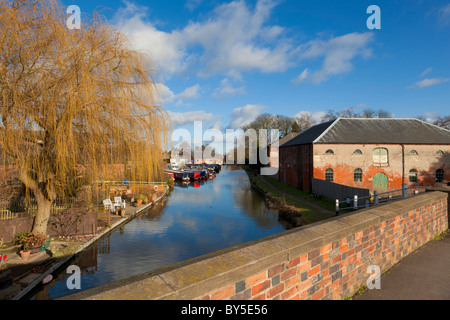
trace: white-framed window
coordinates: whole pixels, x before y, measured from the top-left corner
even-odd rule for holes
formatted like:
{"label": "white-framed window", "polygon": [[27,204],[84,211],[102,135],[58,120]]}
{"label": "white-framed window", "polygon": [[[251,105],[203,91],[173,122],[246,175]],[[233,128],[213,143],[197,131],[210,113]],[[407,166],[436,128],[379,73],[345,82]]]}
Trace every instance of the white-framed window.
{"label": "white-framed window", "polygon": [[380,148],[375,148],[373,151],[373,163],[376,165],[388,165],[389,161],[388,156],[388,151],[386,148],[378,147]]}

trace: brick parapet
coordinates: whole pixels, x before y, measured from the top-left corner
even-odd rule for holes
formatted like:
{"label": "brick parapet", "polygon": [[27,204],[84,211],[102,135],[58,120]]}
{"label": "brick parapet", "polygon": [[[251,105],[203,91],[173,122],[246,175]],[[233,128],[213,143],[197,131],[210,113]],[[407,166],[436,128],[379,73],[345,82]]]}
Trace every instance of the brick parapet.
{"label": "brick parapet", "polygon": [[228,299],[232,300],[299,299],[343,299],[347,296],[352,296],[361,286],[365,285],[368,277],[367,268],[371,265],[378,265],[383,273],[406,256],[430,240],[448,229],[447,193],[431,192],[404,200],[354,212],[255,241],[230,248],[148,273],[82,292],[65,298],[68,299],[136,299],[217,300]]}

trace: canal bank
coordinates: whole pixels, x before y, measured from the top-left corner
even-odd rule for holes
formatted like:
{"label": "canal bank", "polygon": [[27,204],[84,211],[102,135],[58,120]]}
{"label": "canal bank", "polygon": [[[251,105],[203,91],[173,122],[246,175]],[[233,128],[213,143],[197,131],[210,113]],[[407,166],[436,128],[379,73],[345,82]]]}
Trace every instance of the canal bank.
{"label": "canal bank", "polygon": [[[51,241],[52,248],[58,247],[63,253],[65,249],[72,248],[68,250],[68,254],[58,259],[54,259],[50,250],[46,250],[35,254],[28,261],[24,261],[18,256],[14,257],[8,261],[8,266],[11,265],[16,268],[23,270],[22,274],[15,276],[12,285],[0,291],[0,300],[19,300],[24,298],[32,291],[41,284],[44,279],[62,268],[88,248],[104,237],[113,232],[136,217],[136,216],[152,207],[166,197],[169,191],[169,187],[165,185],[163,193],[153,202],[137,207],[130,206],[127,208],[125,217],[119,219],[113,223],[110,227],[106,228],[100,233],[86,241],[79,242]],[[11,257],[16,252],[11,252]]]}
{"label": "canal bank", "polygon": [[299,227],[308,224],[331,218],[335,216],[333,209],[334,204],[330,201],[325,199],[320,200],[314,199],[311,195],[273,179],[269,177],[262,176],[247,166],[243,166],[250,180],[253,188],[259,192],[264,196],[267,205],[273,210],[277,210],[280,216],[290,222],[295,227]]}

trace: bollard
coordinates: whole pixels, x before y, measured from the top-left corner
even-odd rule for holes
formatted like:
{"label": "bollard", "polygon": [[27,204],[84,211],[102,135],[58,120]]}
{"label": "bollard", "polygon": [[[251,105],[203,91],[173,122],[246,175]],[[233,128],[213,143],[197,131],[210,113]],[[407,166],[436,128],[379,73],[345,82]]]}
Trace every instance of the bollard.
{"label": "bollard", "polygon": [[354,209],[357,210],[358,208],[358,197],[356,194],[354,197]]}
{"label": "bollard", "polygon": [[379,196],[377,191],[374,191],[374,200],[376,206],[379,202]]}

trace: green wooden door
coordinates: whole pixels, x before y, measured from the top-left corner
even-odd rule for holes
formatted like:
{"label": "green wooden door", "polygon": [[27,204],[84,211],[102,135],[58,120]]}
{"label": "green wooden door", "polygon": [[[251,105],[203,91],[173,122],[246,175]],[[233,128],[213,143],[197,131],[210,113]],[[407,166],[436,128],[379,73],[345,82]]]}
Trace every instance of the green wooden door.
{"label": "green wooden door", "polygon": [[387,192],[388,190],[388,178],[385,174],[381,173],[379,173],[375,175],[373,179],[373,183],[374,191],[377,191],[378,193]]}

